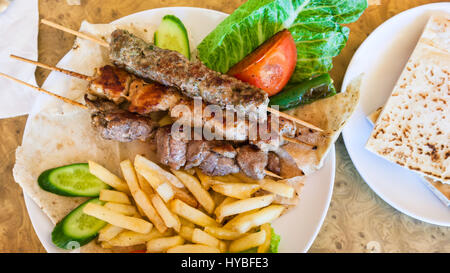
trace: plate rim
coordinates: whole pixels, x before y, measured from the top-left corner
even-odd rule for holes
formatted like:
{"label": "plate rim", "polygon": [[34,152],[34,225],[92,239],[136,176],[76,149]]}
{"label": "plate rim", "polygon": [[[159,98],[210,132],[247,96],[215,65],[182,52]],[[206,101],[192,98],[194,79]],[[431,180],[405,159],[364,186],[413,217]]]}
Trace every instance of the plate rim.
{"label": "plate rim", "polygon": [[[335,142],[331,147],[325,159],[325,162],[330,160],[330,172],[331,174],[327,180],[327,194],[325,197],[323,204],[324,208],[318,216],[320,216],[314,228],[314,230],[308,241],[305,241],[305,248],[300,252],[306,252],[310,249],[322,227],[329,209],[329,208],[333,194],[336,172],[336,157]],[[27,213],[36,234],[44,248],[48,252],[68,252],[56,248],[48,242],[48,238],[49,234],[44,234],[38,231],[43,228],[38,228],[38,224],[43,225],[48,223],[39,223],[41,215],[36,215],[36,213],[42,213],[49,222],[51,222],[41,209],[28,194],[24,192],[24,199],[27,210]],[[219,11],[211,9],[196,7],[190,7],[179,6],[175,7],[164,7],[140,11],[117,19],[110,22],[107,24],[119,23],[126,20],[131,16],[140,16],[149,12],[162,12],[170,10],[179,10],[183,11],[190,10],[194,10],[222,16],[228,16],[229,14]],[[58,62],[58,63],[66,57],[72,50],[69,50]],[[30,213],[32,211],[38,209],[38,211]],[[46,82],[49,77],[48,76],[44,83]]]}
{"label": "plate rim", "polygon": [[[447,227],[450,226],[450,222],[434,220],[422,215],[418,215],[403,207],[390,198],[387,197],[368,180],[367,175],[362,169],[362,167],[355,163],[353,159],[354,155],[354,151],[351,147],[351,143],[349,139],[349,127],[345,127],[342,133],[343,139],[348,153],[353,164],[364,181],[376,195],[396,210],[410,217],[430,224]],[[400,17],[406,16],[419,10],[425,10],[428,8],[434,8],[434,9],[445,6],[450,8],[450,2],[441,2],[437,3],[432,3],[419,6],[403,11],[393,16],[381,24],[373,31],[369,35],[358,48],[354,54],[346,70],[343,80],[342,89],[346,88],[348,85],[350,80],[349,70],[357,61],[360,57],[363,48],[370,44],[376,35]]]}

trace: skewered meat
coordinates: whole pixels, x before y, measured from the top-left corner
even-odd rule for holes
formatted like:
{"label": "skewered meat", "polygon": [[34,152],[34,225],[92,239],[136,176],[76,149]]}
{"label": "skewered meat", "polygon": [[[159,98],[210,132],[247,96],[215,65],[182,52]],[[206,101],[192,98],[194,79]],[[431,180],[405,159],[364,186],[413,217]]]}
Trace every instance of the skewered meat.
{"label": "skewered meat", "polygon": [[175,138],[171,136],[171,126],[165,126],[159,128],[156,133],[157,151],[158,156],[161,163],[170,167],[176,170],[180,169],[180,167],[184,166],[186,162],[186,158],[187,142],[183,140]]}
{"label": "skewered meat", "polygon": [[91,118],[93,127],[100,131],[101,136],[105,139],[114,140],[121,142],[130,142],[136,140],[146,141],[153,137],[158,124],[147,117],[129,112],[121,109],[116,105],[113,102],[99,98],[95,100],[90,100],[86,94],[85,98],[86,104],[91,111]]}
{"label": "skewered meat", "polygon": [[191,62],[178,52],[159,48],[152,44],[148,43],[125,30],[118,29],[113,32],[111,36],[110,49],[110,58],[119,66],[124,68],[128,71],[143,78],[155,81],[165,85],[179,88],[185,95],[192,98],[201,96],[208,103],[221,106],[222,109],[231,108],[236,111],[246,113],[266,113],[269,100],[267,93],[260,89],[243,82],[233,77],[216,72],[208,68],[200,62]]}
{"label": "skewered meat", "polygon": [[205,159],[208,154],[209,154],[210,142],[202,140],[193,140],[188,143],[186,158],[187,156],[187,160],[186,164],[185,169],[191,169],[191,168],[199,166]]}
{"label": "skewered meat", "polygon": [[93,80],[89,83],[89,92],[94,95],[98,97],[109,99],[118,104],[122,102],[127,98],[129,86],[133,78],[131,75],[124,70],[111,65],[107,65],[100,68],[96,69],[96,73]]}
{"label": "skewered meat", "polygon": [[206,174],[212,176],[222,176],[230,174],[239,172],[239,167],[236,163],[235,158],[229,158],[213,152],[209,152],[205,159],[198,167]]}
{"label": "skewered meat", "polygon": [[147,82],[131,74],[126,71],[115,66],[107,65],[96,70],[96,74],[91,81],[89,85],[89,93],[102,98],[108,99],[117,104],[125,102],[129,102],[129,106],[128,111],[144,115],[158,111],[166,111],[178,104],[181,96],[177,89],[165,86],[155,82]]}
{"label": "skewered meat", "polygon": [[244,173],[245,174],[250,177],[259,180],[264,178],[265,174],[265,168],[267,164],[268,158],[267,153],[256,148],[250,145],[246,145],[239,148],[238,153],[236,158],[239,166]]}
{"label": "skewered meat", "polygon": [[268,155],[268,163],[266,168],[270,171],[274,173],[279,175],[281,171],[280,159],[277,154],[276,154],[273,152],[269,152]]}

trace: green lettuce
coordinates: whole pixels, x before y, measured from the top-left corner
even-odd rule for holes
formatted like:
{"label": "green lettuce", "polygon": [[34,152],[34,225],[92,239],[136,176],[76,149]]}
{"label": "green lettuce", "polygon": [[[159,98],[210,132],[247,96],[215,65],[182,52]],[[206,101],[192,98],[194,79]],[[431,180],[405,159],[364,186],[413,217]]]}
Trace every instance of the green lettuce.
{"label": "green lettuce", "polygon": [[356,21],[367,7],[367,0],[249,0],[237,9],[211,32],[198,46],[198,52],[200,60],[213,70],[225,73],[234,65],[264,42],[282,29],[289,29],[297,45],[298,59],[295,71],[290,82],[298,82],[311,77],[328,72],[332,67],[332,58],[339,54],[348,40],[349,29],[342,25]]}

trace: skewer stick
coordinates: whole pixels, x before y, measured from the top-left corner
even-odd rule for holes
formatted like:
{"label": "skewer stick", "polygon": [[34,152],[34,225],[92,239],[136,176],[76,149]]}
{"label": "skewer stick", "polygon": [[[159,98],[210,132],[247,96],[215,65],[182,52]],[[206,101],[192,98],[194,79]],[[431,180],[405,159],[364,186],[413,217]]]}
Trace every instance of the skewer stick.
{"label": "skewer stick", "polygon": [[[95,37],[90,36],[74,30],[68,28],[52,22],[42,18],[41,22],[47,25],[55,28],[72,34],[78,37],[87,39],[107,48],[109,48],[109,44],[106,42]],[[281,112],[269,107],[267,107],[267,110],[271,113],[280,116],[304,126],[308,128],[323,132],[323,130],[309,123]]]}
{"label": "skewer stick", "polygon": [[320,132],[324,132],[323,131],[322,129],[307,122],[294,117],[287,114],[279,111],[275,109],[269,107],[267,108],[268,112],[269,112],[275,115],[279,116],[297,123],[311,129],[316,130]]}
{"label": "skewer stick", "polygon": [[301,141],[297,139],[283,136],[281,137],[288,142],[295,143],[293,144],[306,145],[312,147],[315,145],[311,144]]}
{"label": "skewer stick", "polygon": [[47,69],[54,71],[55,71],[74,77],[84,80],[88,81],[92,81],[93,79],[92,77],[75,72],[68,70],[49,65],[39,62],[31,60],[18,56],[14,55],[10,55],[11,58],[25,62]]}
{"label": "skewer stick", "polygon": [[271,176],[278,179],[284,179],[284,178],[268,170],[265,170],[265,174],[269,176]]}
{"label": "skewer stick", "polygon": [[78,102],[71,100],[67,98],[53,93],[46,90],[32,85],[8,75],[0,72],[0,76],[7,78],[21,84],[29,87],[36,90],[59,99],[62,100],[67,103],[84,109],[88,109],[88,107]]}
{"label": "skewer stick", "polygon": [[41,23],[42,23],[49,26],[69,33],[81,38],[89,40],[94,42],[102,46],[109,48],[109,44],[105,41],[89,35],[79,32],[63,26],[47,20],[45,19],[41,19]]}

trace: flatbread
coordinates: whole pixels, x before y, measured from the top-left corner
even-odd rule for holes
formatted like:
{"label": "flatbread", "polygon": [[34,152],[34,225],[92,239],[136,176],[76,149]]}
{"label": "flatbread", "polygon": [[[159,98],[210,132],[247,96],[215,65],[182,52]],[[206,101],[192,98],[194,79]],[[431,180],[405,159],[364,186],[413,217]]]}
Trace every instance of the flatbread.
{"label": "flatbread", "polygon": [[350,118],[356,107],[359,99],[359,91],[363,77],[361,74],[349,84],[346,91],[329,98],[323,99],[307,105],[286,112],[312,124],[324,130],[324,133],[317,132],[307,129],[304,135],[305,140],[301,134],[298,138],[306,142],[311,145],[305,145],[289,143],[282,147],[293,159],[296,163],[299,169],[303,171],[306,175],[310,174],[321,168],[326,157],[329,151],[339,136],[345,125],[347,120]]}
{"label": "flatbread", "polygon": [[377,121],[366,146],[368,150],[392,162],[431,178],[439,180],[445,183],[450,183],[450,119],[450,95],[449,91],[450,51],[450,14],[443,15],[441,14],[431,17],[415,49],[407,63],[388,101],[382,111]]}
{"label": "flatbread", "polygon": [[[102,139],[96,131],[91,128],[89,111],[64,103],[52,97],[40,95],[35,107],[28,118],[21,146],[16,149],[16,160],[13,173],[16,182],[21,186],[23,190],[44,212],[50,219],[55,224],[88,198],[68,197],[61,196],[42,190],[37,183],[38,176],[45,170],[67,164],[85,162],[92,160],[101,164],[110,170],[118,172],[120,160],[127,158],[133,158],[137,153],[142,154],[152,160],[156,160],[150,144],[137,142],[133,143],[119,143]],[[61,61],[61,67],[92,76],[96,68],[109,63],[107,50],[87,40],[77,39],[70,59],[66,58]],[[57,77],[55,86],[44,84],[43,88],[68,98],[82,102],[87,89],[87,82],[75,79],[53,72],[50,77]],[[116,26],[108,24],[102,25],[93,25],[83,21],[81,29],[98,37],[109,37]],[[117,252],[128,251],[132,248],[103,249],[93,241],[87,245],[82,247],[80,252]],[[150,34],[145,31],[143,27],[136,25],[120,25],[120,27],[131,31],[147,39],[151,39]]]}

